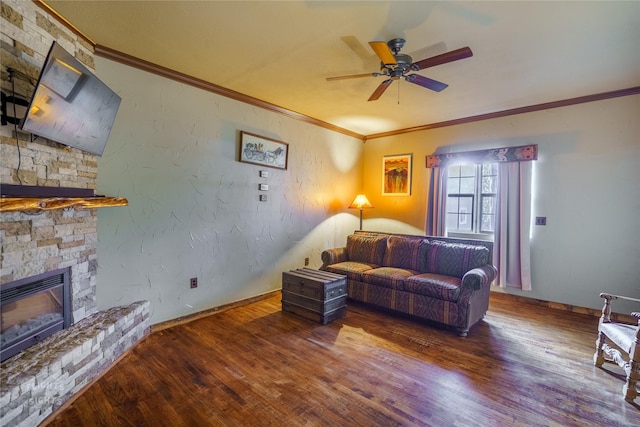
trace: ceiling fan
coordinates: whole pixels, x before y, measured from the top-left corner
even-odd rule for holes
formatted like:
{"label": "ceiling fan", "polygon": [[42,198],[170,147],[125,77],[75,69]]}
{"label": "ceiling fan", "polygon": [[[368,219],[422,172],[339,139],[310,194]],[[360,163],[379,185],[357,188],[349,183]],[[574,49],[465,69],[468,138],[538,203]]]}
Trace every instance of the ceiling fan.
{"label": "ceiling fan", "polygon": [[386,42],[376,41],[368,42],[381,61],[381,67],[380,72],[378,72],[332,77],[325,78],[327,81],[331,81],[364,77],[369,77],[388,76],[389,78],[385,80],[380,84],[369,98],[368,101],[377,100],[391,84],[394,80],[398,80],[402,78],[409,82],[437,92],[444,90],[448,85],[444,83],[428,78],[418,74],[406,74],[408,73],[474,56],[469,46],[415,62],[413,62],[411,56],[400,53],[406,41],[402,38],[396,38]]}

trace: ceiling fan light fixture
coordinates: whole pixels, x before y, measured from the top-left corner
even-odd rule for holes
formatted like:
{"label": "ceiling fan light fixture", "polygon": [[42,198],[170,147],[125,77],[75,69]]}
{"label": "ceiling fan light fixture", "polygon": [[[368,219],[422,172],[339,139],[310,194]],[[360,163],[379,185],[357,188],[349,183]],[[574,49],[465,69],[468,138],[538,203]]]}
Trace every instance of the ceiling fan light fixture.
{"label": "ceiling fan light fixture", "polygon": [[398,69],[394,69],[389,74],[391,79],[396,80],[397,80],[403,77],[404,73],[404,70]]}

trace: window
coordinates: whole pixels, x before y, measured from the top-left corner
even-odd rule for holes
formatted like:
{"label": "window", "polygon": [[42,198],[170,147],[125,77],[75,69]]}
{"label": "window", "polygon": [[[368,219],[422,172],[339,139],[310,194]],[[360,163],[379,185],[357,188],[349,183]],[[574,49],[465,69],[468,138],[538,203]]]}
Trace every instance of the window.
{"label": "window", "polygon": [[497,164],[473,164],[454,166],[448,168],[447,184],[446,189],[447,193],[446,208],[446,232],[473,234],[493,234],[495,227],[495,216],[498,174]]}
{"label": "window", "polygon": [[[534,144],[516,147],[501,147],[474,151],[448,152],[447,146],[442,148],[443,154],[427,155],[427,168],[431,168],[427,214],[425,229],[427,235],[459,237],[494,241],[493,262],[499,272],[495,282],[497,286],[531,290],[530,235],[532,164],[538,158],[538,146]],[[464,166],[451,167],[456,164]]]}

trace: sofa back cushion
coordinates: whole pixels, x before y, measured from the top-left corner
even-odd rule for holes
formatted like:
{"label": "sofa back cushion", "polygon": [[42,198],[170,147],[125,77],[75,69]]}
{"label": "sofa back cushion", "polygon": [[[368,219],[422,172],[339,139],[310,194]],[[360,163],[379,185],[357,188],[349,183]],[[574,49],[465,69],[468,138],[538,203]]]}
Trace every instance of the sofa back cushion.
{"label": "sofa back cushion", "polygon": [[465,273],[470,270],[477,267],[488,264],[489,256],[489,250],[485,247],[454,243],[446,243],[435,240],[431,240],[427,257],[426,272],[431,273],[462,278]]}
{"label": "sofa back cushion", "polygon": [[425,269],[429,244],[428,240],[424,239],[409,238],[397,236],[390,236],[387,240],[386,250],[382,265],[386,267],[393,267],[423,272]]}
{"label": "sofa back cushion", "polygon": [[347,252],[348,260],[378,265],[378,266],[382,265],[385,253],[387,237],[373,236],[349,235],[347,239]]}

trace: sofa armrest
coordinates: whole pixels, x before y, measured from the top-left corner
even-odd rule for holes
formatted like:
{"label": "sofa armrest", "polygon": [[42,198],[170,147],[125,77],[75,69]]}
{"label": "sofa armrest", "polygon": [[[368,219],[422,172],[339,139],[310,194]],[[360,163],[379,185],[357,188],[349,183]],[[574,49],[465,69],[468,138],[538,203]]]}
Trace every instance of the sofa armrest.
{"label": "sofa armrest", "polygon": [[495,266],[491,265],[485,265],[473,269],[467,272],[463,277],[461,287],[467,287],[472,290],[478,290],[485,286],[489,286],[497,276],[497,270]]}
{"label": "sofa armrest", "polygon": [[335,248],[324,250],[321,255],[321,258],[324,264],[320,268],[320,270],[325,270],[327,266],[341,262],[347,261],[347,254],[346,247],[339,248]]}

